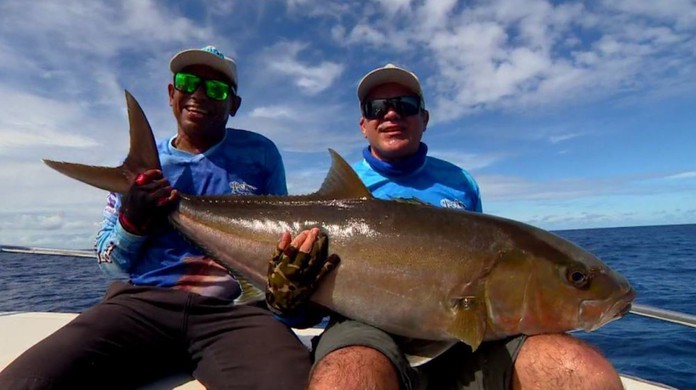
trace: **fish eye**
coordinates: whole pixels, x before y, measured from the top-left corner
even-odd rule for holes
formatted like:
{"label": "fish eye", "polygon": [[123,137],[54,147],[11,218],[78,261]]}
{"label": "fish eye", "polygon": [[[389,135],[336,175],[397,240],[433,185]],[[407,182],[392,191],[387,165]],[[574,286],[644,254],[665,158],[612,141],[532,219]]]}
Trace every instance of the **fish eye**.
{"label": "fish eye", "polygon": [[586,271],[575,269],[569,269],[567,273],[567,278],[569,282],[573,284],[577,288],[582,288],[586,287],[589,283],[590,279],[589,275]]}

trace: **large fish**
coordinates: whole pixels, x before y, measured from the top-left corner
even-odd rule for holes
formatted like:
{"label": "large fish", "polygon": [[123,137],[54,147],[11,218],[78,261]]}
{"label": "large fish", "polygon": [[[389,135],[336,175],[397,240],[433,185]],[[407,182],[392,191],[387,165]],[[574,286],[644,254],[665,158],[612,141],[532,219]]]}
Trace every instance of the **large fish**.
{"label": "large fish", "polygon": [[[374,198],[348,164],[331,150],[332,166],[321,188],[314,194],[299,196],[182,196],[177,210],[169,217],[174,226],[232,272],[245,278],[260,290],[265,287],[268,258],[283,231],[296,232],[317,225],[330,236],[330,252],[340,255],[341,263],[320,285],[310,300],[344,316],[366,322],[393,334],[427,342],[428,347],[414,352],[429,356],[436,355],[456,341],[461,341],[476,349],[482,341],[520,334],[556,333],[579,329],[591,331],[627,313],[635,294],[628,281],[585,250],[549,232],[518,222],[489,215],[433,207],[414,201],[387,201]],[[51,167],[69,176],[108,191],[125,193],[138,173],[148,169],[160,167],[152,132],[145,116],[135,99],[126,91],[131,137],[131,149],[123,165],[114,169],[51,161],[44,161]]]}

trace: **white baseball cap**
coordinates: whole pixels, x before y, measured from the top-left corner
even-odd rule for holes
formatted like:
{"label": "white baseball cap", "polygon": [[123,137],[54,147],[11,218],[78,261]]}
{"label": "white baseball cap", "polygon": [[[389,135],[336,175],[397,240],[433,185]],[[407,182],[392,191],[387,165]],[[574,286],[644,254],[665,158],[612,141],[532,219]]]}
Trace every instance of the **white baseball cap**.
{"label": "white baseball cap", "polygon": [[170,62],[170,69],[172,73],[176,73],[189,66],[194,65],[203,65],[208,66],[222,73],[231,80],[236,87],[238,87],[236,64],[233,59],[226,56],[214,46],[207,46],[201,49],[191,49],[182,51],[173,56]]}
{"label": "white baseball cap", "polygon": [[361,80],[358,85],[357,94],[359,101],[362,102],[372,89],[377,86],[388,83],[394,83],[402,85],[406,87],[418,95],[423,100],[423,93],[418,78],[414,73],[390,63],[380,68],[375,69],[366,74]]}

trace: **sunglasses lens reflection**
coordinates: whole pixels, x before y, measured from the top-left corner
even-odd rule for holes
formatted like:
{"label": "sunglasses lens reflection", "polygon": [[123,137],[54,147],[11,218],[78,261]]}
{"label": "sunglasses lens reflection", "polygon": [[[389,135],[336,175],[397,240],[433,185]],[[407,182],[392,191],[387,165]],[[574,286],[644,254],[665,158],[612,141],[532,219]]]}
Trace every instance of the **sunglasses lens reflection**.
{"label": "sunglasses lens reflection", "polygon": [[195,75],[186,73],[176,73],[174,77],[174,82],[173,82],[175,89],[187,94],[193,94],[200,86],[203,83],[205,87],[205,92],[206,96],[213,100],[220,101],[225,101],[233,89],[227,83],[217,80],[205,80]]}
{"label": "sunglasses lens reflection", "polygon": [[392,98],[367,100],[362,104],[363,115],[368,119],[380,119],[384,117],[391,108],[401,116],[410,116],[418,114],[421,110],[421,101],[419,97],[415,96],[402,96]]}

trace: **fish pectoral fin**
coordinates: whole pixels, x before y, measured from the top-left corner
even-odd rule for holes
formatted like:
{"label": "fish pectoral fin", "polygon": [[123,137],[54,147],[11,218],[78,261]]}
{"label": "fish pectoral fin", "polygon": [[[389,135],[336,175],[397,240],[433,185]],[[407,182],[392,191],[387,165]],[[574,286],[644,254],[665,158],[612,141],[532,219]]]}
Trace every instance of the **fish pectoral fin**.
{"label": "fish pectoral fin", "polygon": [[247,279],[240,274],[232,271],[228,271],[235,277],[240,286],[242,292],[240,296],[234,300],[235,304],[239,305],[251,303],[263,300],[265,300],[265,292],[254,285]]}
{"label": "fish pectoral fin", "polygon": [[454,320],[447,331],[454,337],[469,345],[474,352],[484,339],[487,325],[486,308],[484,304],[478,299],[474,297],[463,297],[453,301],[452,305],[455,307],[456,313]]}
{"label": "fish pectoral fin", "polygon": [[436,341],[432,340],[410,339],[402,339],[396,342],[412,367],[416,367],[426,363],[445,352],[457,342],[456,340]]}

